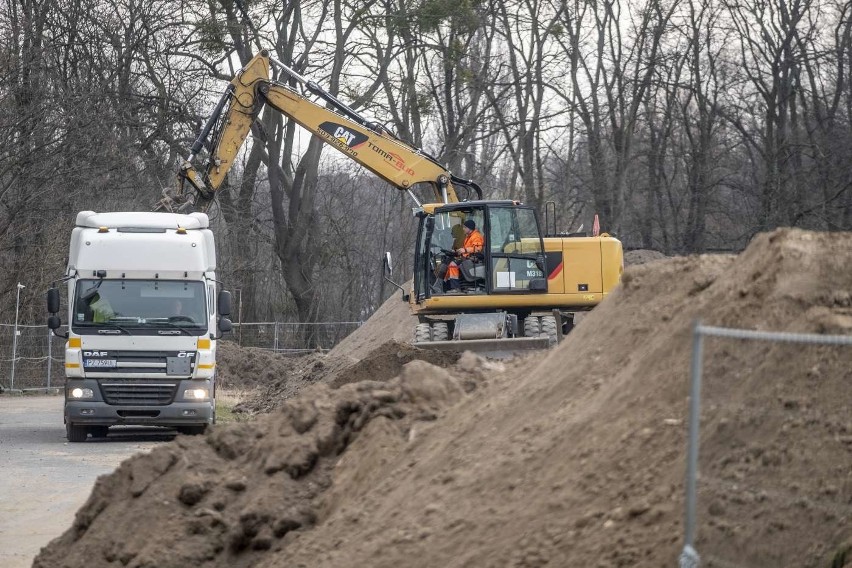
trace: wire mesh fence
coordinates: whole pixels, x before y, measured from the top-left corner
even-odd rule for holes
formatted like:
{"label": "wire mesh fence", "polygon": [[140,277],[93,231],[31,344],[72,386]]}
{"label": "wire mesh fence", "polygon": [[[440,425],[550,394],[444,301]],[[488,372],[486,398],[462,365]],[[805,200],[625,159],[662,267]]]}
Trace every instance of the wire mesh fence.
{"label": "wire mesh fence", "polygon": [[[0,387],[4,390],[39,390],[64,386],[64,359],[65,339],[55,336],[43,325],[0,324]],[[329,350],[360,326],[362,322],[333,322],[311,323],[281,322],[242,322],[234,325],[234,330],[225,336],[224,340],[236,343],[241,346],[264,349],[280,353],[291,354]]]}
{"label": "wire mesh fence", "polygon": [[311,323],[283,322],[244,322],[240,324],[235,324],[233,332],[227,336],[226,340],[233,341],[242,346],[260,348],[285,353],[298,353],[329,350],[360,326],[362,322],[333,322]]}
{"label": "wire mesh fence", "polygon": [[28,325],[0,324],[0,385],[5,389],[24,389],[49,388],[55,385],[56,378],[62,376],[65,339],[53,336],[45,325]]}
{"label": "wire mesh fence", "polygon": [[[697,322],[693,331],[686,486],[684,547],[679,559],[679,568],[773,566],[816,566],[820,558],[831,557],[831,535],[848,520],[852,498],[852,423],[852,392],[849,388],[852,336],[784,333],[704,326]],[[702,387],[703,375],[710,362],[704,360],[704,345],[707,338],[769,343],[763,359],[749,371],[710,373]],[[760,373],[762,385],[744,380],[752,372]],[[756,528],[747,534],[740,522],[747,517]],[[807,563],[791,562],[792,553],[805,556]],[[699,446],[711,445],[712,449],[699,455]],[[808,550],[801,550],[801,542],[809,542]]]}

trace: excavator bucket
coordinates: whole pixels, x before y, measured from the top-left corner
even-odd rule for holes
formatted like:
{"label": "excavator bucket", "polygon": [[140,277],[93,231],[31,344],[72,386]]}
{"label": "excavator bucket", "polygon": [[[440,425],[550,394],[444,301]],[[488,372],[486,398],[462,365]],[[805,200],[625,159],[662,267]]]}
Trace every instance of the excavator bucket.
{"label": "excavator bucket", "polygon": [[452,338],[449,337],[449,325],[443,322],[419,324],[415,333],[414,346],[423,349],[451,351],[471,351],[488,356],[500,358],[510,357],[517,353],[537,349],[546,349],[555,344],[554,338],[539,334],[525,337],[518,336],[517,323],[505,312],[460,314],[454,318]]}

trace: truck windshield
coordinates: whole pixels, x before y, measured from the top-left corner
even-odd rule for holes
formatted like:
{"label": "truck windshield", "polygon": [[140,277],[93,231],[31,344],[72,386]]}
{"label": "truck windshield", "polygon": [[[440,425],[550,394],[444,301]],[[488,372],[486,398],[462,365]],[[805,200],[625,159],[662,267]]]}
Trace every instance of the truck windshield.
{"label": "truck windshield", "polygon": [[167,327],[189,330],[191,334],[202,333],[208,326],[207,306],[204,283],[199,281],[133,280],[82,279],[77,282],[72,317],[72,327],[77,328],[114,326],[120,329],[159,329]]}

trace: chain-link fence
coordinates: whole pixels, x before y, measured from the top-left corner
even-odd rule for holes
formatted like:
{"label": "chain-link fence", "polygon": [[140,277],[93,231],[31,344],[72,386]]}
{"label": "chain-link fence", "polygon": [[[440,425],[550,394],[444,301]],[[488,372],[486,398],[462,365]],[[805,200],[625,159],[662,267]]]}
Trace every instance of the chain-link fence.
{"label": "chain-link fence", "polygon": [[329,350],[360,326],[362,322],[334,322],[312,323],[278,322],[244,322],[240,324],[235,324],[233,332],[226,336],[227,340],[236,342],[241,346],[261,348],[283,353],[297,353]]}
{"label": "chain-link fence", "polygon": [[[7,390],[39,390],[64,386],[64,353],[65,339],[55,336],[43,325],[0,324],[0,388]],[[311,323],[275,322],[244,322],[234,325],[234,330],[225,336],[225,341],[233,341],[244,347],[254,347],[287,354],[329,350],[350,333],[360,326],[362,322],[333,322]]]}
{"label": "chain-link fence", "polygon": [[[693,331],[686,486],[684,547],[679,559],[679,568],[773,566],[838,566],[846,564],[820,563],[835,553],[830,549],[836,530],[848,521],[852,499],[852,420],[852,391],[849,387],[852,336],[784,333],[704,326],[697,322]],[[756,363],[738,365],[739,369],[714,372],[702,389],[704,337],[763,342],[770,344]],[[750,373],[760,373],[760,384],[744,381]],[[712,447],[699,461],[699,443]],[[793,553],[805,556],[805,563],[790,561]],[[740,524],[744,518],[750,518],[748,531]]]}
{"label": "chain-link fence", "polygon": [[52,335],[45,325],[28,325],[0,324],[0,385],[4,389],[40,389],[53,387],[59,377],[64,383],[63,364],[65,340]]}

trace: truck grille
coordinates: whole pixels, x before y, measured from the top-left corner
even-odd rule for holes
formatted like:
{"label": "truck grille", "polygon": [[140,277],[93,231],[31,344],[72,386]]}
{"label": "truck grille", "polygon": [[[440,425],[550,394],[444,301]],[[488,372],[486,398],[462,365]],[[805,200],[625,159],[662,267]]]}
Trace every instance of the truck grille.
{"label": "truck grille", "polygon": [[137,382],[113,382],[99,381],[101,390],[106,402],[112,405],[138,405],[143,406],[166,405],[171,404],[174,399],[178,386],[176,382],[166,382],[154,381],[141,383]]}

